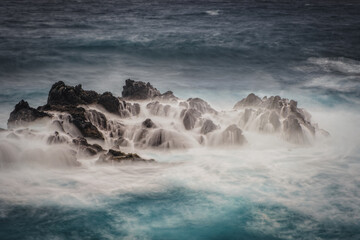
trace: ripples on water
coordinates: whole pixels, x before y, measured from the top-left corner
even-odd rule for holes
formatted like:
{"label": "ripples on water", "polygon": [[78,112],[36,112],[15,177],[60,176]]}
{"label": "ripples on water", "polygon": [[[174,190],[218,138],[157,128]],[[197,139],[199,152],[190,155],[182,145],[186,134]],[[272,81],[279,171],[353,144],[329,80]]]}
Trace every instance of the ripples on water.
{"label": "ripples on water", "polygon": [[261,95],[278,94],[298,100],[300,105],[309,108],[320,125],[332,134],[331,143],[304,149],[291,148],[275,145],[258,145],[237,151],[195,151],[176,153],[146,153],[165,164],[160,166],[95,167],[88,161],[82,169],[68,171],[39,169],[19,169],[0,173],[0,239],[67,239],[71,238],[190,239],[360,239],[359,213],[360,195],[358,135],[360,84],[360,5],[355,1],[338,2],[333,1],[259,2],[246,1],[238,2],[173,1],[167,3],[151,1],[128,2],[124,1],[5,1],[0,2],[0,125],[5,128],[7,118],[15,103],[24,98],[34,106],[44,104],[51,84],[60,79],[71,85],[82,83],[85,89],[93,89],[100,92],[109,90],[120,96],[125,78],[148,81],[163,91],[170,89],[183,98],[200,96],[216,106],[230,108],[235,102],[251,91]]}

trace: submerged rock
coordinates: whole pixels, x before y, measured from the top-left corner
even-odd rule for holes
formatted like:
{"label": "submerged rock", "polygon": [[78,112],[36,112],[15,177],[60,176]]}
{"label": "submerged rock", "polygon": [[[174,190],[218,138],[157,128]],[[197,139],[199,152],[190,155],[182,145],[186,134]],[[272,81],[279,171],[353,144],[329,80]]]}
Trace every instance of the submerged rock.
{"label": "submerged rock", "polygon": [[26,125],[38,119],[45,118],[49,118],[52,116],[49,114],[30,107],[27,101],[21,100],[15,107],[15,108],[10,114],[10,116],[8,120],[8,128],[12,128],[20,126]]}
{"label": "submerged rock", "polygon": [[47,143],[50,144],[57,144],[66,143],[67,141],[67,139],[65,137],[60,135],[59,132],[55,131],[54,134],[54,135],[49,136],[47,140]]}
{"label": "submerged rock", "polygon": [[100,145],[96,144],[89,144],[85,138],[77,137],[79,138],[73,139],[72,143],[79,147],[80,152],[86,155],[90,155],[91,156],[96,155],[96,154],[101,152],[104,151],[102,147]]}
{"label": "submerged rock", "polygon": [[100,155],[97,161],[96,162],[97,164],[112,163],[134,162],[147,162],[145,163],[155,162],[155,160],[151,159],[149,160],[141,158],[140,156],[134,153],[129,153],[127,154],[123,152],[112,149],[109,149],[107,153],[105,154]]}

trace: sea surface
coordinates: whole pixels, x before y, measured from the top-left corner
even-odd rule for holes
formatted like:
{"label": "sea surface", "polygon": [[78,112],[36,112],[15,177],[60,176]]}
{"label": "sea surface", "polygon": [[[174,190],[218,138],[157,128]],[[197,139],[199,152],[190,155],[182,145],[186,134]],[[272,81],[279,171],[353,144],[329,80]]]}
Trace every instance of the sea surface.
{"label": "sea surface", "polygon": [[253,136],[256,144],[245,149],[229,150],[211,150],[197,149],[180,152],[143,152],[166,166],[150,166],[94,167],[90,162],[83,162],[84,167],[77,170],[14,169],[7,171],[0,170],[0,239],[300,239],[360,239],[360,1],[189,1],[150,1],[96,0],[90,1],[0,0],[0,127],[5,128],[10,113],[17,102],[24,98],[33,107],[45,104],[50,86],[60,80],[69,85],[82,84],[83,88],[101,92],[110,91],[121,97],[122,86],[127,78],[149,82],[163,92],[171,89],[179,98],[202,97],[218,110],[231,109],[236,102],[251,92],[261,96],[277,95],[297,100],[299,106],[308,109],[320,126],[330,132],[332,138],[327,142],[304,148],[282,146],[281,142],[268,140],[268,136]]}

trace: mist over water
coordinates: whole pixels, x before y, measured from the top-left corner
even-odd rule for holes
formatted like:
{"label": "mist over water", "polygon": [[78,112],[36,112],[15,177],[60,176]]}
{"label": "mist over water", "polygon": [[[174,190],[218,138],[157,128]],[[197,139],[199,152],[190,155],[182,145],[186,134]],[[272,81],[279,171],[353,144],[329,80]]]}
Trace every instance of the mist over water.
{"label": "mist over water", "polygon": [[[242,1],[213,2],[203,1],[139,2],[117,1],[5,1],[0,2],[0,127],[6,128],[7,120],[16,103],[25,98],[33,108],[45,104],[50,87],[55,82],[61,80],[70,85],[82,84],[84,89],[92,89],[98,92],[110,91],[116,96],[120,96],[126,78],[150,82],[162,92],[172,90],[179,98],[200,97],[207,101],[218,111],[231,110],[237,101],[253,92],[260,96],[278,95],[296,100],[311,113],[313,121],[331,134],[330,138],[316,140],[309,146],[297,146],[286,142],[278,136],[243,130],[248,143],[241,147],[194,147],[183,149],[158,150],[149,148],[128,147],[127,151],[139,153],[142,157],[155,159],[159,163],[110,165],[95,165],[96,158],[79,157],[80,167],[71,166],[72,156],[65,146],[54,147],[47,145],[45,139],[54,131],[41,124],[33,126],[38,138],[6,139],[7,133],[0,132],[2,144],[0,159],[2,164],[10,160],[17,163],[9,168],[0,167],[0,239],[270,239],[360,239],[360,149],[359,114],[360,90],[360,5],[354,1],[337,2],[327,1],[299,1],[287,3]],[[127,122],[142,122],[142,118],[129,118]]]}

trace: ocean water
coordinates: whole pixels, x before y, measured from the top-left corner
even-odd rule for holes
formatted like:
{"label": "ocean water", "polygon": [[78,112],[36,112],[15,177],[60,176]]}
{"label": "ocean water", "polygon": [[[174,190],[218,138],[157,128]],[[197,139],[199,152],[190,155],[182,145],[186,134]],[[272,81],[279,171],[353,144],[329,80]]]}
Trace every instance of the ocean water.
{"label": "ocean water", "polygon": [[254,144],[242,149],[195,149],[183,151],[160,152],[142,151],[142,155],[156,158],[160,165],[94,166],[92,160],[82,160],[82,169],[54,169],[23,167],[0,172],[0,239],[360,239],[360,131],[358,125],[360,118],[360,4],[356,1],[150,1],[97,0],[89,1],[1,0],[0,8],[0,127],[5,128],[8,117],[15,104],[23,98],[35,107],[46,103],[48,91],[54,82],[61,80],[70,85],[81,83],[84,89],[92,89],[99,92],[110,91],[119,97],[126,78],[150,82],[161,91],[171,90],[180,98],[201,97],[219,110],[232,108],[235,102],[253,92],[261,96],[277,95],[295,99],[313,115],[313,119],[332,134],[330,139],[310,147],[294,147],[266,136],[247,136]]}

